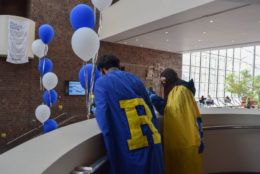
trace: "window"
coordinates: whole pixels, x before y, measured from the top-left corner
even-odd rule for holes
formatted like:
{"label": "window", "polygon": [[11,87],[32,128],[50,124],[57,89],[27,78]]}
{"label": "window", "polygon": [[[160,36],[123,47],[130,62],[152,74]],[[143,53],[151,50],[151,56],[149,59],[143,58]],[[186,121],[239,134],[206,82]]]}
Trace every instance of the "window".
{"label": "window", "polygon": [[260,46],[256,46],[256,48],[255,55],[256,53],[255,58],[255,76],[256,76],[260,75]]}
{"label": "window", "polygon": [[182,60],[182,65],[188,65],[189,67],[190,63],[190,53],[185,53],[184,55],[183,53]]}
{"label": "window", "polygon": [[249,71],[250,75],[251,74],[253,73],[253,69],[254,49],[253,47],[244,47],[242,48],[241,49],[241,60],[240,71],[245,71],[245,70]]}
{"label": "window", "polygon": [[226,96],[231,96],[234,98],[238,98],[237,94],[232,94],[226,91],[225,86],[225,80],[227,76],[234,72],[237,75],[239,75],[241,71],[247,70],[251,74],[256,76],[260,76],[260,45],[255,46],[250,46],[234,48],[208,50],[199,52],[195,52],[187,53],[183,54],[183,73],[182,75],[183,79],[187,81],[191,79],[194,79],[196,90],[196,98],[209,95],[213,98],[217,98],[222,100]]}

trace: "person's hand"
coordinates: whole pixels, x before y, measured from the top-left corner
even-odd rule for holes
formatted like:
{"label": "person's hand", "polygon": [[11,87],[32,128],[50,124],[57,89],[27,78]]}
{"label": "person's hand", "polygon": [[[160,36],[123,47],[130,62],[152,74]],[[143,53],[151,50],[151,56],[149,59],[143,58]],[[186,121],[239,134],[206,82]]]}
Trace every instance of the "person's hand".
{"label": "person's hand", "polygon": [[93,114],[95,114],[96,108],[94,106],[91,110]]}
{"label": "person's hand", "polygon": [[150,99],[153,106],[154,104],[154,106],[158,112],[162,115],[164,114],[164,109],[166,105],[166,101],[161,97],[155,94],[152,94],[150,97]]}

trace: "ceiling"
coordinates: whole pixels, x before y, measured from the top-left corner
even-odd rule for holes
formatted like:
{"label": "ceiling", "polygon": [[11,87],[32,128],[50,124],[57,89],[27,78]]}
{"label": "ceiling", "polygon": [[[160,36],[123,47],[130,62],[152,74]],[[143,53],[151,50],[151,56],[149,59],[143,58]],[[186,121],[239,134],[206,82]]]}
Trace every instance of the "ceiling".
{"label": "ceiling", "polygon": [[260,43],[260,0],[242,1],[244,0],[218,0],[197,8],[186,11],[178,16],[171,16],[166,19],[162,19],[151,24],[137,28],[133,31],[129,31],[120,35],[108,39],[107,41],[130,45],[173,52],[182,52],[194,50],[198,50],[219,47],[227,47],[247,44]]}

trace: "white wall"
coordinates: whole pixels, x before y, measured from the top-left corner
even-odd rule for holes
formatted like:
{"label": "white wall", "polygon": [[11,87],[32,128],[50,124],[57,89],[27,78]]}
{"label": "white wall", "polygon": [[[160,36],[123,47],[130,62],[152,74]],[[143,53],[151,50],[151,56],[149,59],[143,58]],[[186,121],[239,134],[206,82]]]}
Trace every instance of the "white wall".
{"label": "white wall", "polygon": [[231,172],[260,172],[260,167],[259,163],[260,151],[259,149],[260,145],[260,130],[258,129],[247,130],[247,129],[234,129],[230,130],[214,130],[204,131],[204,135],[205,149],[203,157],[203,173]]}
{"label": "white wall", "polygon": [[100,35],[100,39],[105,39],[115,35],[135,28],[144,25],[164,18],[190,9],[197,7],[210,2],[212,2],[215,0],[121,0],[112,6],[103,12],[102,29]]}
{"label": "white wall", "polygon": [[[204,130],[204,135],[205,149],[203,157],[203,173],[232,172],[260,172],[259,158],[260,156],[260,129],[220,129],[218,130]],[[203,120],[203,127],[218,126],[230,125],[253,126],[260,126],[260,111],[251,109],[232,109],[217,108],[213,109],[202,109],[201,112]]]}

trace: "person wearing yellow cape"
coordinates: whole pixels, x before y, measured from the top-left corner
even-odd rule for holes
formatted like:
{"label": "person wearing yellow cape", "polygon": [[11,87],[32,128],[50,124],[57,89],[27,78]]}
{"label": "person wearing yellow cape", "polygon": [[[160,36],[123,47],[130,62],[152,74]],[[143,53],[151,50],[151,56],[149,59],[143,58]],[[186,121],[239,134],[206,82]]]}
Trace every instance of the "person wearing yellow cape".
{"label": "person wearing yellow cape", "polygon": [[202,139],[203,135],[201,124],[202,121],[201,116],[194,98],[195,93],[195,89],[193,80],[186,82],[178,78],[177,73],[172,69],[167,69],[162,72],[160,80],[164,88],[164,100],[160,97],[156,95],[150,96],[152,102],[155,107],[160,114],[164,115],[163,143],[164,158],[165,170],[165,174],[202,174],[202,154],[204,147]]}

